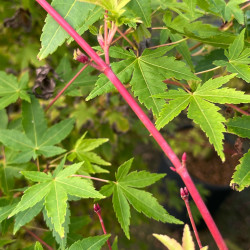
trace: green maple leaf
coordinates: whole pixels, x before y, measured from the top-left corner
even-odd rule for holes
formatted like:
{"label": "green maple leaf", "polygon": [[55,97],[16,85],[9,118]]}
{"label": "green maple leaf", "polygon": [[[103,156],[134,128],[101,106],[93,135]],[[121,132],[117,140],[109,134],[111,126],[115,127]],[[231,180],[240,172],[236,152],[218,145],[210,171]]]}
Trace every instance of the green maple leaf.
{"label": "green maple leaf", "polygon": [[225,19],[223,20],[229,21],[232,19],[232,15],[240,24],[244,24],[244,14],[242,10],[239,5],[246,2],[245,0],[231,0],[227,2],[226,2],[223,0],[208,0],[209,6],[210,4],[209,9],[216,14],[216,13],[223,17]]}
{"label": "green maple leaf", "polygon": [[150,27],[151,25],[151,1],[145,0],[130,0],[128,4],[127,3],[126,8],[131,14],[132,12],[134,17],[139,17],[142,22],[143,20],[143,22],[146,27]]}
{"label": "green maple leaf", "polygon": [[44,204],[48,218],[50,218],[55,230],[60,236],[62,239],[65,235],[65,231],[63,225],[65,221],[67,206],[68,195],[76,196],[82,198],[101,198],[105,197],[95,190],[90,181],[76,177],[71,176],[81,167],[81,163],[73,164],[74,165],[69,166],[62,170],[61,170],[59,166],[59,170],[54,172],[54,175],[44,173],[35,171],[23,171],[22,174],[28,179],[35,182],[40,182],[32,186],[25,190],[24,194],[21,200],[14,209],[9,215],[9,218],[16,214],[34,206],[44,198]]}
{"label": "green maple leaf", "polygon": [[[233,175],[232,180],[230,185],[237,184],[236,190],[241,191],[250,185],[250,149],[240,160],[240,164],[236,166],[235,171]],[[232,133],[244,138],[249,138],[250,140],[250,117],[248,116],[244,116],[240,117],[236,117],[232,119],[229,119],[226,124],[228,132]]]}
{"label": "green maple leaf", "polygon": [[13,162],[19,153],[5,147],[3,152],[5,156],[0,163],[0,185],[2,189],[2,190],[5,194],[9,194],[9,193],[14,187],[14,178],[20,178],[21,176],[20,171],[24,170],[30,166],[32,166],[32,164],[31,163],[25,164],[16,164]]}
{"label": "green maple leaf", "polygon": [[105,235],[96,236],[85,238],[76,242],[72,245],[70,247],[68,250],[76,250],[80,249],[91,250],[100,250],[101,248],[106,242],[111,235],[109,234]]}
{"label": "green maple leaf", "polygon": [[29,208],[24,211],[23,211],[19,213],[15,216],[15,221],[14,225],[13,234],[14,234],[24,225],[30,222],[34,217],[40,213],[43,207],[43,200],[42,200],[32,207]]}
{"label": "green maple leaf", "polygon": [[69,232],[70,216],[70,211],[68,202],[67,201],[67,206],[66,211],[64,224],[63,222],[62,226],[64,229],[64,237],[62,238],[56,230],[54,225],[52,222],[52,218],[50,217],[48,217],[47,211],[44,207],[43,212],[43,217],[45,222],[48,227],[52,232],[52,234],[58,244],[60,245],[61,249],[65,249],[65,248],[67,244],[67,237]]}
{"label": "green maple leaf", "polygon": [[160,98],[173,99],[164,105],[159,117],[156,122],[156,127],[159,129],[163,127],[178,115],[179,115],[181,111],[188,107],[188,117],[194,120],[194,122],[200,125],[201,129],[205,132],[209,139],[210,143],[214,145],[215,149],[223,162],[225,158],[223,151],[222,141],[224,138],[223,132],[226,132],[223,122],[225,122],[225,118],[219,113],[219,107],[212,103],[218,103],[222,104],[229,103],[248,103],[250,100],[250,95],[246,95],[241,91],[237,91],[231,88],[221,88],[222,85],[226,83],[236,75],[232,74],[223,77],[219,77],[215,79],[210,79],[203,84],[198,86],[195,92],[191,93],[188,93],[181,89],[175,90],[171,90],[165,93],[156,96]]}
{"label": "green maple leaf", "polygon": [[232,179],[230,185],[237,184],[236,188],[235,189],[239,191],[241,191],[245,188],[250,186],[250,149],[248,152],[244,154],[244,155],[240,160],[240,164],[236,166],[235,171],[232,177]]}
{"label": "green maple leaf", "polygon": [[240,117],[236,117],[232,119],[229,119],[226,124],[228,132],[232,133],[244,138],[250,138],[250,116],[244,116]]}
{"label": "green maple leaf", "polygon": [[236,36],[228,32],[222,31],[218,29],[218,27],[213,26],[209,24],[205,24],[200,21],[191,22],[191,24],[186,18],[181,15],[177,15],[173,20],[169,19],[167,13],[164,19],[167,28],[173,33],[177,33],[189,38],[199,41],[203,43],[211,45],[215,47],[228,48],[228,47],[233,41],[236,37]]}
{"label": "green maple leaf", "polygon": [[[81,35],[87,30],[89,25],[91,25],[100,18],[101,12],[96,10],[96,6],[92,4],[86,3],[81,3],[80,1],[72,0],[68,0],[62,4],[61,0],[53,0],[52,5],[69,24]],[[40,60],[46,58],[50,54],[51,54],[60,46],[65,42],[65,40],[70,38],[70,35],[49,15],[46,18],[44,27],[43,28],[43,32],[41,36],[41,48],[38,56]],[[72,40],[70,39],[69,42]],[[94,14],[94,16],[91,15]]]}
{"label": "green maple leaf", "polygon": [[49,128],[47,128],[47,124],[44,116],[44,112],[40,106],[38,100],[32,97],[31,103],[23,102],[22,107],[22,123],[25,134],[17,130],[3,129],[0,130],[0,141],[6,146],[14,150],[22,152],[16,158],[13,162],[18,163],[28,162],[32,157],[35,159],[40,155],[44,155],[45,157],[49,157],[57,155],[66,151],[61,148],[54,145],[62,141],[71,131],[74,123],[74,119],[67,119],[56,124]]}
{"label": "green maple leaf", "polygon": [[1,71],[0,72],[0,110],[6,107],[10,104],[15,102],[20,98],[29,102],[30,102],[30,98],[26,91],[28,87],[28,73],[24,74],[20,80],[19,82],[16,77],[13,75],[6,74],[5,72]]}
{"label": "green maple leaf", "polygon": [[151,193],[141,190],[140,189],[150,185],[154,183],[165,176],[165,174],[152,174],[148,172],[144,171],[138,172],[136,171],[129,173],[133,159],[130,160],[122,164],[118,169],[116,176],[116,181],[107,185],[103,186],[100,191],[103,194],[107,196],[114,195],[112,200],[114,209],[118,220],[127,238],[130,238],[129,232],[130,218],[130,208],[129,204],[133,206],[134,209],[150,218],[152,218],[158,221],[173,223],[182,223],[167,213],[167,212],[157,201],[152,195]]}
{"label": "green maple leaf", "polygon": [[219,60],[214,61],[214,64],[218,66],[226,67],[229,72],[233,73],[237,73],[237,77],[241,78],[247,82],[250,82],[250,69],[249,65],[250,63],[250,48],[244,48],[245,40],[244,42],[245,29],[243,29],[239,35],[235,39],[231,45],[229,46],[228,50],[225,50],[225,54],[229,61]]}
{"label": "green maple leaf", "polygon": [[[199,80],[185,65],[183,62],[176,61],[173,57],[162,56],[168,51],[176,46],[172,46],[170,47],[164,47],[153,50],[146,49],[138,59],[135,55],[120,48],[113,48],[110,52],[110,56],[116,58],[127,58],[126,60],[116,63],[111,64],[111,66],[117,76],[123,83],[127,83],[131,79],[130,83],[135,96],[137,96],[140,102],[144,104],[148,109],[152,109],[153,113],[158,117],[160,110],[165,103],[161,100],[156,98],[153,96],[166,90],[166,84],[162,82],[167,78],[173,77],[177,79],[194,80]],[[98,95],[109,92],[114,89],[113,85],[103,74],[97,82],[95,89],[91,92],[87,99],[88,100],[93,98]]]}
{"label": "green maple leaf", "polygon": [[83,170],[90,173],[103,172],[107,172],[107,170],[101,168],[97,165],[105,166],[108,166],[112,164],[104,160],[98,155],[92,151],[108,141],[109,140],[105,138],[91,139],[86,139],[85,137],[87,133],[86,131],[80,139],[78,139],[75,145],[68,157],[69,160],[72,161],[76,158],[80,161],[83,162],[82,170]]}

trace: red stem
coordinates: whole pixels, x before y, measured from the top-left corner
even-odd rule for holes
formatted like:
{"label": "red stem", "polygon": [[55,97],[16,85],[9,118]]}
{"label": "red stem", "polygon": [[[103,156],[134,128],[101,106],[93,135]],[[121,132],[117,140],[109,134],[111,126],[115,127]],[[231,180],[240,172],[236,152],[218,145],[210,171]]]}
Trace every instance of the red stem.
{"label": "red stem", "polygon": [[[99,218],[99,220],[101,224],[103,231],[103,232],[106,236],[107,233],[105,227],[104,222],[101,215],[101,209],[99,205],[100,204],[94,204],[94,210],[98,216]],[[112,250],[112,248],[109,240],[108,238],[107,242],[109,249]]]}
{"label": "red stem", "polygon": [[103,72],[114,85],[132,109],[157,142],[161,148],[174,165],[176,169],[176,171],[180,176],[184,182],[204,219],[219,249],[224,250],[228,249],[218,229],[209,212],[196,188],[186,169],[182,167],[182,166],[178,158],[159,132],[137,103],[129,93],[107,64],[101,59],[84,39],[65,21],[63,17],[58,13],[44,0],[35,0],[60,24],[79,45],[98,65],[104,69]]}
{"label": "red stem", "polygon": [[235,105],[231,104],[224,104],[227,106],[235,110],[244,115],[249,116],[250,114],[246,111],[243,110]]}
{"label": "red stem", "polygon": [[54,249],[50,246],[36,235],[36,234],[29,230],[25,227],[24,228],[27,233],[28,233],[43,245],[46,247],[47,247],[48,250],[52,250]]}
{"label": "red stem", "polygon": [[202,246],[198,233],[193,217],[191,211],[189,204],[189,202],[185,200],[184,200],[187,210],[189,216],[194,232],[196,239],[200,249],[202,248]]}
{"label": "red stem", "polygon": [[[189,194],[187,189],[185,186],[183,190],[181,187],[181,198],[184,200],[190,221],[195,235],[198,245],[201,250],[202,246],[199,236],[194,220],[192,214],[189,203],[189,197],[188,199]],[[184,192],[184,197],[183,195]]]}
{"label": "red stem", "polygon": [[84,65],[76,74],[67,84],[57,95],[49,104],[45,110],[46,111],[52,106],[65,91],[75,80],[83,71],[88,65]]}

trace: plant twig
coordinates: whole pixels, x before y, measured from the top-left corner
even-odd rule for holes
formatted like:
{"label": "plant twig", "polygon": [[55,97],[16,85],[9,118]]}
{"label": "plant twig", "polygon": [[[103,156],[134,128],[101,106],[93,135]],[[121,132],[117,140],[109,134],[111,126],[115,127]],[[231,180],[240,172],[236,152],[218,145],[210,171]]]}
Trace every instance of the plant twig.
{"label": "plant twig", "polygon": [[[194,50],[203,44],[204,43],[199,42],[198,43],[191,47],[189,49],[190,52]],[[182,59],[182,55],[180,54],[176,56],[177,61],[178,60]]]}
{"label": "plant twig", "polygon": [[106,64],[110,65],[108,64],[110,64],[109,58],[109,54],[108,52],[109,50],[109,46],[107,45],[108,39],[108,27],[107,22],[108,12],[109,11],[105,10],[104,21],[104,48],[105,60]]}
{"label": "plant twig", "polygon": [[216,243],[220,250],[226,250],[228,249],[213,219],[201,197],[194,184],[186,168],[183,168],[181,162],[168,144],[160,133],[135,100],[129,93],[117,77],[109,66],[104,62],[84,39],[75,31],[59,13],[55,11],[51,5],[44,0],[36,0],[59,24],[79,45],[93,60],[95,63],[104,69],[103,72],[107,77],[114,85],[122,96],[144,125],[152,135],[163,151],[173,164],[177,172],[180,176],[184,182],[188,189],[196,205],[204,219]]}
{"label": "plant twig", "polygon": [[103,179],[90,176],[80,175],[74,175],[76,174],[70,176],[76,177],[80,177],[90,179],[99,181],[107,183],[111,182],[108,180]]}
{"label": "plant twig", "polygon": [[195,75],[197,75],[205,73],[216,70],[217,69],[221,68],[221,66],[218,66],[207,70],[195,73]]}
{"label": "plant twig", "polygon": [[227,106],[235,110],[244,115],[249,116],[250,114],[246,111],[243,110],[235,105],[231,104],[224,104]]}
{"label": "plant twig", "polygon": [[66,90],[76,79],[86,68],[89,65],[87,64],[83,66],[75,75],[65,86],[56,96],[49,104],[45,110],[46,113],[50,107],[55,103]]}
{"label": "plant twig", "polygon": [[[134,29],[130,28],[128,29],[122,34],[126,36],[128,34],[134,31],[132,30]],[[111,42],[111,46],[112,45],[122,38],[124,37],[120,35],[120,36],[115,39]]]}
{"label": "plant twig", "polygon": [[177,86],[181,87],[185,86],[185,88],[190,89],[190,86],[186,84],[180,84],[179,82],[167,79],[163,81],[165,83]]}
{"label": "plant twig", "polygon": [[184,200],[190,221],[195,235],[198,245],[201,250],[202,246],[199,236],[194,220],[192,214],[189,203],[189,193],[186,187],[182,188],[181,187],[180,192],[181,198]]}
{"label": "plant twig", "polygon": [[149,47],[149,49],[155,49],[156,48],[168,46],[180,43],[188,39],[189,38],[183,38],[183,39],[173,42],[159,45],[155,46]]}
{"label": "plant twig", "polygon": [[37,168],[39,172],[40,170],[39,157],[37,155]]}
{"label": "plant twig", "polygon": [[117,32],[131,45],[134,50],[138,50],[134,43],[128,39],[126,35],[124,34],[123,33],[119,28],[117,28]]}
{"label": "plant twig", "polygon": [[[193,218],[191,210],[189,204],[189,193],[187,188],[185,187],[183,188],[181,188],[180,191],[181,198],[184,200],[188,213],[195,236],[200,249],[202,248],[202,246],[197,229]],[[186,168],[186,159],[187,157],[185,151],[182,156],[182,164],[183,168]]]}
{"label": "plant twig", "polygon": [[23,227],[27,233],[28,233],[34,238],[47,248],[48,250],[52,250],[54,249],[50,246],[40,238],[34,233],[26,228],[27,227]]}
{"label": "plant twig", "polygon": [[[99,219],[100,222],[103,230],[103,232],[106,236],[106,233],[107,235],[105,227],[101,214],[101,209],[98,203],[96,204],[94,204],[94,212],[98,215]],[[109,240],[108,238],[107,242],[109,249],[112,250],[112,248]]]}

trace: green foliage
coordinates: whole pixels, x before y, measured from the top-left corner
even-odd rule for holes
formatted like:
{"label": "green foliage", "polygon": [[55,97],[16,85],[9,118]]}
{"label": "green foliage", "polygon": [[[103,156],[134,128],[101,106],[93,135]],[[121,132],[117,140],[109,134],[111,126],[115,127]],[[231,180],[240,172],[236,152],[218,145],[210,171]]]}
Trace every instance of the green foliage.
{"label": "green foliage", "polygon": [[240,163],[240,164],[236,166],[236,170],[234,174],[233,175],[232,180],[230,185],[236,184],[235,190],[242,191],[244,188],[249,187],[250,183],[250,167],[249,169],[250,163],[250,150],[241,158]]}
{"label": "green foliage", "polygon": [[110,236],[109,234],[107,235],[98,236],[90,237],[86,238],[80,241],[75,242],[69,249],[70,250],[84,249],[89,250],[97,250],[101,249],[101,248],[105,243]]}
{"label": "green foliage", "polygon": [[[240,160],[240,164],[236,166],[235,171],[232,177],[231,184],[229,185],[234,185],[234,184],[238,185],[235,188],[236,190],[241,191],[250,185],[250,151],[248,151],[248,152],[244,154],[242,158]],[[249,138],[250,140],[250,129],[249,125],[250,117],[248,116],[244,116],[240,117],[236,117],[227,121],[227,128],[229,132],[237,135],[244,138]]]}
{"label": "green foliage", "polygon": [[0,132],[0,141],[6,146],[16,151],[22,151],[14,160],[15,163],[21,163],[28,162],[31,158],[36,159],[40,155],[44,155],[45,157],[49,157],[57,155],[63,153],[65,150],[59,147],[53,145],[61,142],[71,131],[73,129],[74,119],[67,119],[47,129],[46,121],[44,117],[44,112],[35,98],[32,98],[31,103],[24,102],[22,108],[22,112],[23,116],[22,123],[25,134],[17,130],[1,129]]}
{"label": "green foliage", "polygon": [[248,48],[244,49],[244,39],[245,29],[243,29],[240,34],[229,47],[225,52],[226,57],[228,58],[228,62],[219,60],[220,61],[214,61],[214,64],[218,66],[222,66],[222,67],[226,66],[228,71],[232,73],[237,73],[237,77],[241,78],[247,82],[250,82],[250,69],[249,65],[250,61],[249,57],[250,55],[250,48]]}
{"label": "green foliage", "polygon": [[244,138],[250,138],[250,117],[248,116],[243,116],[241,117],[236,117],[227,121],[227,124],[226,122],[228,132],[232,133]]}
{"label": "green foliage", "polygon": [[13,75],[9,75],[2,71],[0,71],[0,110],[15,102],[20,98],[29,102],[30,102],[30,98],[26,91],[27,90],[28,80],[28,74],[23,75],[19,82],[16,77]]}
{"label": "green foliage", "polygon": [[[130,83],[135,96],[137,96],[140,102],[144,104],[148,109],[152,109],[153,113],[158,116],[161,108],[165,102],[156,98],[153,96],[166,90],[166,85],[162,81],[167,78],[174,77],[177,79],[195,80],[199,79],[188,70],[182,62],[178,62],[172,57],[163,56],[168,51],[176,46],[169,46],[152,50],[146,49],[141,56],[137,58],[131,53],[114,47],[109,54],[113,57],[122,59],[126,56],[126,60],[116,63],[111,64],[112,68],[122,82],[125,83],[129,81],[132,75]],[[96,96],[113,90],[113,85],[103,74],[97,82],[95,89],[91,92],[87,99],[88,100],[93,98]]]}
{"label": "green foliage", "polygon": [[[89,25],[91,25],[99,19],[101,13],[98,8],[97,10],[94,5],[87,3],[81,3],[80,1],[70,0],[66,2],[68,3],[63,3],[62,0],[53,0],[52,5],[61,15],[64,19],[70,23],[81,35],[87,30]],[[69,34],[61,28],[59,24],[49,15],[48,15],[45,21],[45,25],[43,29],[43,32],[41,37],[42,47],[38,55],[40,60],[46,58],[50,54],[54,52],[57,48],[65,42],[65,40],[70,38]],[[93,17],[92,14],[96,14]],[[92,0],[88,2],[93,2]]]}
{"label": "green foliage", "polygon": [[96,173],[109,172],[98,165],[106,166],[110,166],[110,163],[104,160],[99,156],[95,153],[91,151],[97,148],[104,143],[108,141],[108,139],[85,139],[87,132],[83,134],[83,135],[76,143],[72,151],[73,152],[68,155],[68,160],[73,161],[76,157],[78,161],[82,162],[82,170],[91,173]]}
{"label": "green foliage", "polygon": [[[180,223],[177,219],[168,214],[151,193],[143,189],[162,179],[165,175],[149,173],[144,161],[148,155],[144,150],[145,144],[152,140],[107,77],[89,64],[49,110],[45,109],[52,100],[38,100],[35,96],[43,91],[54,97],[83,67],[82,63],[72,60],[72,52],[78,46],[51,16],[46,14],[33,0],[18,1],[2,1],[0,8],[1,19],[0,56],[0,227],[1,235],[0,248],[21,249],[43,249],[40,243],[27,236],[25,228],[39,232],[39,237],[54,249],[102,249],[110,235],[100,235],[100,226],[96,216],[86,216],[92,209],[91,199],[101,200],[102,215],[108,232],[118,231],[120,225],[126,237],[130,238],[130,224],[139,225],[144,221],[143,215],[131,212],[130,207],[152,219],[163,222]],[[109,52],[111,68],[127,89],[139,100],[150,119],[160,129],[167,125],[169,143],[177,154],[187,152],[198,160],[207,156],[210,147],[198,130],[198,126],[204,131],[220,157],[224,160],[223,143],[224,133],[228,132],[244,138],[249,138],[249,117],[235,112],[228,113],[224,104],[240,104],[242,110],[248,111],[249,96],[242,91],[248,91],[244,84],[250,82],[250,70],[249,13],[244,0],[178,0],[51,0],[51,4],[70,25],[105,59],[103,45],[98,43],[104,36],[104,26],[108,29],[111,38],[111,31],[116,31]],[[250,185],[250,150],[243,155],[232,177],[231,186],[239,192]],[[185,227],[182,245],[164,236],[156,236],[174,244],[174,249],[193,249],[193,244],[189,230]],[[197,125],[185,136],[183,131],[177,135],[175,131],[190,123],[183,118],[183,112]],[[170,199],[169,204],[178,203],[178,194],[173,192],[163,199]],[[136,158],[136,171],[130,172],[133,159],[126,161],[135,153],[139,152]],[[107,183],[96,192],[91,179]],[[133,241],[127,246],[122,235],[118,240],[122,248],[134,248]],[[114,249],[118,249],[117,236],[111,244]],[[43,75],[40,67],[45,65],[49,72]],[[142,248],[153,248],[145,242],[138,245]],[[158,189],[156,184],[153,190],[158,199]],[[104,21],[105,10],[107,15],[105,26]],[[111,196],[112,200],[102,200]],[[138,237],[134,231],[132,238]],[[153,148],[149,155],[155,154]],[[16,237],[13,241],[12,230]],[[244,139],[244,146],[249,141]],[[120,36],[121,31],[126,37]],[[49,230],[44,230],[45,224]]]}
{"label": "green foliage", "polygon": [[223,161],[225,160],[222,144],[222,141],[224,137],[223,132],[226,132],[223,122],[225,122],[225,118],[218,112],[219,108],[213,104],[213,102],[222,104],[227,103],[248,103],[250,100],[250,96],[243,93],[245,92],[237,91],[228,87],[221,88],[222,85],[226,83],[236,75],[232,74],[227,76],[210,79],[203,84],[198,86],[196,90],[192,93],[181,90],[171,90],[166,93],[158,95],[155,97],[170,99],[174,99],[165,104],[156,123],[157,128],[160,129],[177,116],[183,110],[189,105],[188,110],[188,117],[194,120],[194,122],[200,125],[201,129],[205,132],[209,139],[210,143],[214,145],[216,151]]}
{"label": "green foliage", "polygon": [[68,194],[83,198],[103,198],[103,196],[97,192],[91,184],[91,183],[78,177],[71,177],[81,166],[81,164],[74,164],[69,166],[62,170],[53,178],[51,174],[47,174],[35,172],[21,172],[26,178],[39,183],[32,186],[25,190],[24,194],[21,200],[10,214],[9,217],[34,206],[40,201],[44,198],[44,204],[47,214],[48,218],[50,218],[55,230],[60,236],[62,239],[64,236],[64,229],[63,224],[65,220],[68,196]]}
{"label": "green foliage", "polygon": [[164,174],[152,174],[148,172],[144,171],[139,172],[135,171],[128,174],[134,159],[130,159],[130,160],[122,164],[118,169],[116,175],[116,182],[103,186],[100,192],[105,195],[110,196],[113,192],[113,196],[112,200],[114,209],[118,220],[127,238],[130,238],[129,230],[130,220],[131,216],[129,202],[134,208],[134,209],[150,218],[160,221],[171,223],[182,223],[170,215],[165,210],[157,201],[152,195],[152,194],[138,189],[151,185],[157,181],[165,176]]}

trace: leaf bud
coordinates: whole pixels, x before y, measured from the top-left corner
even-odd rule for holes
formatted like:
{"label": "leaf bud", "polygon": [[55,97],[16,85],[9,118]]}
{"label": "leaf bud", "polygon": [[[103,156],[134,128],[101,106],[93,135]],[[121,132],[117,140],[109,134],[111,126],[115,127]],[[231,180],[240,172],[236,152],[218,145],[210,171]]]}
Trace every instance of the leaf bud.
{"label": "leaf bud", "polygon": [[84,64],[88,62],[89,62],[89,58],[83,53],[81,52],[79,48],[76,50],[74,50],[73,59],[78,61]]}

